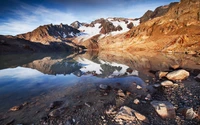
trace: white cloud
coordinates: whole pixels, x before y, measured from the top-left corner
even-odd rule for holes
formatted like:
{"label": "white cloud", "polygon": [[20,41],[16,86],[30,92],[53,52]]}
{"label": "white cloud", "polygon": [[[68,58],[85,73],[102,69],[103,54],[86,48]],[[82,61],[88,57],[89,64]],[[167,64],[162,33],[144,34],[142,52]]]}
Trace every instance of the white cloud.
{"label": "white cloud", "polygon": [[62,23],[67,24],[69,24],[78,19],[72,14],[67,12],[62,12],[56,9],[52,9],[46,8],[42,6],[33,6],[25,5],[27,6],[22,6],[23,10],[17,10],[13,11],[13,15],[14,13],[17,18],[11,18],[7,20],[7,22],[2,23],[0,26],[0,34],[5,35],[15,35],[31,31],[40,25],[51,24],[49,23],[58,24]]}
{"label": "white cloud", "polygon": [[77,20],[81,22],[84,22],[89,23],[94,20],[99,18],[116,17],[138,18],[139,17],[143,15],[148,9],[153,10],[157,7],[161,5],[170,4],[167,2],[159,2],[135,4],[132,2],[128,6],[126,2],[120,2],[118,5],[116,4],[108,8],[102,8],[104,7],[90,9],[82,8],[76,8],[70,7],[74,9],[63,10],[63,8],[59,8],[55,9],[49,8],[43,6],[37,5],[30,5],[22,3],[20,3],[21,7],[20,6],[20,10],[13,10],[12,12],[15,17],[10,17],[7,21],[0,24],[0,34],[3,35],[15,35],[32,31],[40,25],[51,24],[51,23],[55,24],[59,24],[61,23],[66,24],[70,24],[75,21]]}

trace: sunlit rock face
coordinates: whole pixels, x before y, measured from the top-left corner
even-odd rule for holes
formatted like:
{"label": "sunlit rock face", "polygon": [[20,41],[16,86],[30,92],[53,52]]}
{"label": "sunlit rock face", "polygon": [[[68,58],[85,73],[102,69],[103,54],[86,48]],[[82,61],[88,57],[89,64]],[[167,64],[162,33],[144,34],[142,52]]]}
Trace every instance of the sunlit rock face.
{"label": "sunlit rock face", "polygon": [[76,36],[80,31],[70,26],[62,24],[58,25],[53,25],[52,24],[48,25],[40,26],[31,32],[29,32],[24,34],[16,35],[20,38],[21,38],[34,42],[39,42],[43,44],[49,44],[49,42],[61,42],[62,40],[62,39],[66,38],[70,38]]}
{"label": "sunlit rock face", "polygon": [[[176,52],[187,52],[192,50],[199,52],[200,48],[200,37],[198,37],[200,25],[199,18],[199,1],[187,1],[183,2],[171,4],[167,12],[161,16],[151,19],[147,21],[142,23],[138,26],[133,28],[126,33],[115,36],[110,36],[103,38],[98,41],[99,48],[105,50],[116,50],[116,48],[121,50],[136,51],[142,51],[146,50],[151,51]],[[151,13],[154,13],[149,11],[146,15],[150,17]]]}

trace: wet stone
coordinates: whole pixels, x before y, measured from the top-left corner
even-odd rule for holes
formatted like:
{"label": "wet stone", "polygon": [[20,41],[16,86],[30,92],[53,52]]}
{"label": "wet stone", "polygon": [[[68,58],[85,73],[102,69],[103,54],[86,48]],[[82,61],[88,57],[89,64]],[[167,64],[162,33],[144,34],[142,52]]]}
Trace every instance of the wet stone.
{"label": "wet stone", "polygon": [[110,89],[110,86],[104,84],[100,84],[99,87],[99,88],[103,90],[107,90]]}
{"label": "wet stone", "polygon": [[51,111],[51,109],[59,108],[61,105],[62,107],[63,101],[55,101],[51,103],[49,107]]}

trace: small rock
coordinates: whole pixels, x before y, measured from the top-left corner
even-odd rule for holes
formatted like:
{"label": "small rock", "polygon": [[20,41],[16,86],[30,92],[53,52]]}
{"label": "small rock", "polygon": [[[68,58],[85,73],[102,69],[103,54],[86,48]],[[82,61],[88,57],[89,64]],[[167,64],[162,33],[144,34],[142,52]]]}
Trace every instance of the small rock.
{"label": "small rock", "polygon": [[123,91],[124,90],[119,89],[121,90],[118,90],[117,95],[121,97],[125,97],[125,95]]}
{"label": "small rock", "polygon": [[196,81],[200,82],[200,74],[198,74],[195,78]]}
{"label": "small rock", "polygon": [[170,80],[176,81],[177,80],[183,80],[187,78],[188,76],[189,78],[189,74],[190,75],[188,71],[182,69],[180,70],[179,70],[168,73],[166,77]]}
{"label": "small rock", "polygon": [[124,107],[121,107],[119,111],[116,115],[114,119],[115,121],[119,123],[123,122],[125,124],[129,124],[133,123],[132,124],[136,122],[136,118],[137,119],[143,122],[148,123],[149,123],[149,121],[145,116],[134,110],[126,106],[122,106]]}
{"label": "small rock", "polygon": [[63,107],[63,108],[56,109],[50,112],[49,115],[51,117],[58,117],[63,113],[66,111],[67,107]]}
{"label": "small rock", "polygon": [[151,100],[151,96],[152,95],[148,94],[147,95],[145,98],[145,100],[150,101]]}
{"label": "small rock", "polygon": [[109,89],[109,86],[104,84],[100,84],[99,87],[100,89],[105,90]]}
{"label": "small rock", "polygon": [[164,72],[160,71],[156,73],[156,76],[160,79],[162,79],[163,77],[167,77],[165,76],[169,73],[168,72]]}
{"label": "small rock", "polygon": [[171,65],[171,68],[175,70],[179,68],[181,66],[177,64],[173,65]]}
{"label": "small rock", "polygon": [[162,85],[158,84],[154,84],[153,86],[156,88],[160,87]]}
{"label": "small rock", "polygon": [[58,117],[62,114],[61,113],[59,109],[56,109],[52,111],[49,113],[49,116],[54,117]]}
{"label": "small rock", "polygon": [[85,102],[85,104],[87,107],[91,107],[91,104],[89,102]]}
{"label": "small rock", "polygon": [[128,69],[127,67],[126,72],[131,73],[133,72],[133,69],[129,68]]}
{"label": "small rock", "polygon": [[134,113],[138,120],[139,119],[141,121],[149,124],[149,121],[145,116],[134,110],[133,111]]}
{"label": "small rock", "polygon": [[142,89],[143,88],[139,85],[138,84],[136,88],[138,89]]}
{"label": "small rock", "polygon": [[25,102],[21,105],[24,106],[28,105],[28,102]]}
{"label": "small rock", "polygon": [[49,107],[50,109],[54,109],[60,107],[63,103],[63,101],[55,101],[51,103]]}
{"label": "small rock", "polygon": [[167,87],[173,86],[173,82],[172,82],[168,80],[164,81],[161,83],[162,86]]}
{"label": "small rock", "polygon": [[176,116],[175,110],[174,107],[170,102],[166,101],[152,101],[151,104],[155,109],[158,114],[164,119],[169,118],[175,118]]}
{"label": "small rock", "polygon": [[141,102],[137,99],[135,99],[134,101],[134,105],[135,103],[136,105],[140,103]]}
{"label": "small rock", "polygon": [[200,106],[198,109],[197,116],[198,114],[198,119],[200,119]]}
{"label": "small rock", "polygon": [[17,111],[21,109],[23,107],[21,106],[15,106],[11,108],[10,107],[10,111]]}
{"label": "small rock", "polygon": [[193,108],[181,108],[180,110],[179,108],[177,112],[181,113],[186,119],[190,119],[191,120],[197,117],[198,116],[193,110]]}

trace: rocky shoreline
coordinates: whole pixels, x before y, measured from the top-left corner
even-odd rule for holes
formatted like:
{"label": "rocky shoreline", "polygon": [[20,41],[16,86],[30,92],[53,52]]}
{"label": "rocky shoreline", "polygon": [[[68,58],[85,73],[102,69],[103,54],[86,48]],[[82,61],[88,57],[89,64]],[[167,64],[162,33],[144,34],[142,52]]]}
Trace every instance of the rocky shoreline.
{"label": "rocky shoreline", "polygon": [[[200,116],[200,95],[199,91],[200,85],[198,81],[200,79],[198,71],[186,71],[177,65],[172,67],[167,71],[154,72],[155,77],[145,80],[147,86],[142,86],[137,83],[131,83],[128,88],[124,88],[121,83],[111,84],[100,84],[90,88],[83,92],[76,92],[69,98],[67,95],[59,97],[52,97],[51,102],[50,101],[44,105],[40,109],[34,108],[43,104],[40,99],[45,97],[38,97],[36,102],[26,102],[21,105],[12,107],[7,113],[1,115],[0,123],[8,125],[13,124],[23,125],[30,124],[34,125],[38,124],[45,125],[59,125],[104,124],[126,124],[147,125],[151,124],[156,125],[165,125],[169,124],[176,125],[198,125],[200,122],[199,118]],[[32,112],[32,116],[26,116],[25,112],[30,115],[28,112]],[[35,115],[35,118],[29,119]]]}

